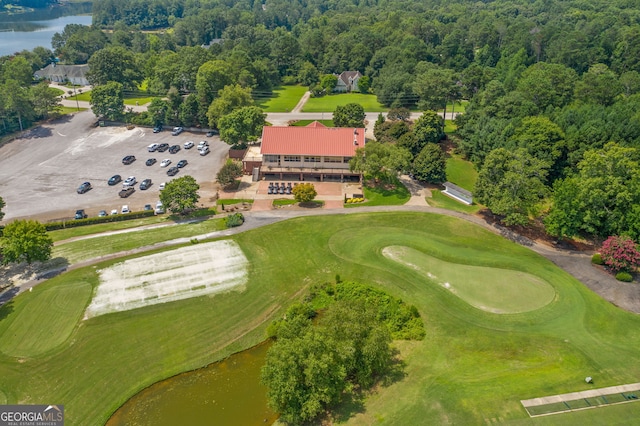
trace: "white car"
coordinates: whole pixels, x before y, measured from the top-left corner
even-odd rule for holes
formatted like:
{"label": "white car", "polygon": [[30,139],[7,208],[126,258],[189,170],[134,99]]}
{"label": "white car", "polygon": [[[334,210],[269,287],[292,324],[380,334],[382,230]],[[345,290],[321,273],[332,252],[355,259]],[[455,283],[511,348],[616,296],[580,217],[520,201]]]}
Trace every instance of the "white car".
{"label": "white car", "polygon": [[113,209],[110,214],[112,215],[116,215],[118,214],[118,210],[117,209]]}
{"label": "white car", "polygon": [[123,185],[124,187],[133,186],[135,185],[137,181],[135,177],[136,176],[129,176],[123,183]]}
{"label": "white car", "polygon": [[169,159],[164,159],[160,164],[160,166],[164,168],[165,167],[169,166],[171,164],[171,160]]}
{"label": "white car", "polygon": [[153,143],[147,147],[149,153],[150,152],[154,152],[156,151],[159,144],[155,143]]}
{"label": "white car", "polygon": [[130,209],[129,209],[128,205],[123,205],[121,211],[122,214],[129,213],[130,213]]}
{"label": "white car", "polygon": [[192,141],[188,141],[184,143],[184,149],[190,149],[194,146],[194,142]]}
{"label": "white car", "polygon": [[164,207],[161,201],[158,201],[156,204],[155,210],[155,214],[163,214],[165,211]]}
{"label": "white car", "polygon": [[159,185],[159,189],[160,191],[164,189],[166,185],[166,184],[167,183],[163,182]]}
{"label": "white car", "polygon": [[210,151],[208,146],[205,146],[205,147],[199,150],[200,155],[203,156],[207,155]]}
{"label": "white car", "polygon": [[199,151],[203,149],[204,147],[208,147],[208,142],[203,140],[204,141],[200,141],[197,147],[197,148]]}

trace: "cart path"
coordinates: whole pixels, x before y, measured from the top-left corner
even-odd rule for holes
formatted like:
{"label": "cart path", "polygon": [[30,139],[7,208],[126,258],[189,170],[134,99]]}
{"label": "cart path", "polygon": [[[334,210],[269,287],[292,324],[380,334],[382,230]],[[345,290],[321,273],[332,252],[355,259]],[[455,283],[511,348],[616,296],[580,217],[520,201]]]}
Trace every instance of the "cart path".
{"label": "cart path", "polygon": [[[280,209],[268,211],[254,211],[244,212],[245,223],[239,227],[183,238],[176,239],[94,258],[53,271],[38,279],[25,282],[8,290],[0,295],[0,306],[20,293],[26,291],[55,274],[95,264],[104,261],[157,249],[186,243],[195,238],[199,240],[229,236],[293,218],[324,215],[340,215],[365,213],[404,212],[419,212],[440,214],[458,218],[473,223],[526,247],[545,257],[577,279],[593,291],[616,306],[634,313],[640,313],[640,288],[637,284],[620,282],[608,274],[592,265],[590,254],[576,251],[564,250],[544,245],[517,234],[497,224],[491,224],[478,217],[454,211],[423,205],[405,205],[401,206],[387,206],[361,207],[354,209],[334,209],[288,210]],[[134,229],[128,232],[167,225],[159,224]],[[92,235],[73,239],[93,238]],[[103,232],[101,236],[110,235]]]}

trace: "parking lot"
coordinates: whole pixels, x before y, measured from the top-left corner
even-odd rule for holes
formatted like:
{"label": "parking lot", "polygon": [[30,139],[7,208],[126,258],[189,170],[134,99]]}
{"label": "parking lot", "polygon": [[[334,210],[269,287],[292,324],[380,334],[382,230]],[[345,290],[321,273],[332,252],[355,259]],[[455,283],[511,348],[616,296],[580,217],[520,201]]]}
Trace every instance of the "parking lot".
{"label": "parking lot", "polygon": [[[158,199],[159,184],[186,175],[194,177],[200,186],[200,205],[209,206],[213,204],[217,188],[215,177],[226,158],[229,146],[216,136],[207,138],[204,134],[194,134],[186,132],[174,137],[168,130],[153,134],[152,129],[136,127],[130,130],[124,127],[93,127],[97,119],[89,110],[72,116],[64,117],[57,122],[43,125],[29,132],[24,138],[15,140],[0,147],[0,195],[7,204],[3,210],[6,214],[2,223],[19,218],[34,218],[43,222],[73,218],[76,209],[84,209],[90,218],[96,216],[101,209],[109,212],[113,209],[120,211],[123,205],[128,205],[132,211],[142,210],[145,204],[155,204]],[[135,192],[127,198],[119,198],[118,193],[122,188],[122,183],[112,186],[107,185],[109,178],[116,174],[121,175],[123,180],[130,176],[136,176]],[[149,153],[146,147],[153,143],[165,143],[182,146],[175,155],[168,151]],[[196,148],[184,149],[184,143],[191,140],[197,145],[200,140],[208,140],[211,153],[201,157]],[[169,167],[176,165],[182,159],[189,163],[172,178],[166,174]],[[93,188],[82,195],[75,191],[85,181],[90,182]],[[146,178],[153,180],[148,190],[139,190],[139,183]],[[136,160],[131,165],[124,165],[121,160],[128,155],[136,156]],[[163,159],[171,159],[172,165],[164,168],[159,165]],[[154,157],[157,161],[153,166],[146,166],[145,161]]]}

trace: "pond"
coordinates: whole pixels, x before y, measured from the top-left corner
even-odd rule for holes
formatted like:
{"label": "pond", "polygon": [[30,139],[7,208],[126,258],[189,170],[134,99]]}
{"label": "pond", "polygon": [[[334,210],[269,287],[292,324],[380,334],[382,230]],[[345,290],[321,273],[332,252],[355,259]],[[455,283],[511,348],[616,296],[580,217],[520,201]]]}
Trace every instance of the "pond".
{"label": "pond", "polygon": [[279,416],[267,407],[266,388],[260,384],[260,371],[271,343],[266,342],[255,347],[231,356],[223,361],[161,381],[145,389],[134,396],[115,412],[106,424],[108,426],[131,425],[171,425],[186,424],[194,426],[201,425],[272,425]]}

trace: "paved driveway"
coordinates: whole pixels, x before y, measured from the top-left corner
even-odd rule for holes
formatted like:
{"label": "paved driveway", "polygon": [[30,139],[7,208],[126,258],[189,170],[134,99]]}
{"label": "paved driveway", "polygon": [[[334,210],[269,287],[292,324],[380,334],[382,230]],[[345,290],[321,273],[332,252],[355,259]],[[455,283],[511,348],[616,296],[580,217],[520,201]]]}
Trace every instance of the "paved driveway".
{"label": "paved driveway", "polygon": [[[76,209],[85,209],[90,216],[96,216],[99,210],[120,209],[126,203],[133,211],[142,209],[145,204],[154,204],[158,199],[158,185],[171,179],[160,165],[162,158],[170,158],[174,165],[180,160],[185,159],[189,162],[176,176],[192,175],[200,185],[201,204],[210,205],[216,192],[215,177],[228,151],[228,145],[215,138],[207,138],[212,152],[206,156],[200,156],[195,148],[188,150],[182,149],[176,154],[147,152],[147,146],[152,143],[184,144],[188,139],[197,143],[203,136],[186,133],[174,137],[167,131],[155,134],[150,129],[136,127],[131,130],[121,127],[92,127],[96,121],[94,114],[88,111],[65,117],[54,123],[48,123],[31,130],[23,139],[17,139],[0,147],[0,195],[8,205],[2,210],[6,213],[3,223],[18,218],[32,217],[42,221],[71,218]],[[122,199],[117,195],[122,185],[108,186],[107,181],[113,174],[120,174],[124,180],[128,176],[135,176],[139,182],[146,178],[152,179],[153,185],[146,191],[139,190],[139,183],[130,198]],[[77,194],[76,189],[84,181],[91,182],[93,189],[84,194]],[[122,157],[133,154],[137,159],[132,165],[122,165]],[[152,166],[145,166],[147,158],[157,158],[157,163]]]}

